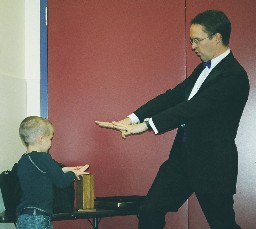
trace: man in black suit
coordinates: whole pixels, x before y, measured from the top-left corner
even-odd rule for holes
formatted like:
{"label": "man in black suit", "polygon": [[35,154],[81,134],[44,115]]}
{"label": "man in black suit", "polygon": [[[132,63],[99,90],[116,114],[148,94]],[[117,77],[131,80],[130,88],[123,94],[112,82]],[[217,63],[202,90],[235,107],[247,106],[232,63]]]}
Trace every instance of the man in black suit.
{"label": "man in black suit", "polygon": [[177,211],[190,196],[195,193],[211,229],[234,229],[241,228],[236,224],[233,206],[233,196],[236,192],[236,187],[238,168],[238,153],[235,143],[235,139],[241,116],[249,94],[249,83],[247,73],[234,57],[228,46],[232,24],[223,12],[214,10],[209,10],[199,14],[191,21],[190,32],[190,38],[192,49],[202,61],[195,69],[190,76],[174,88],[169,90],[146,103],[126,118],[118,122],[95,122],[102,127],[116,129],[121,131],[124,138],[130,135],[139,134],[152,129],[156,135],[178,128],[177,134],[168,160],[162,164],[142,206],[139,215],[139,229],[159,229],[165,226],[165,216],[168,211]]}

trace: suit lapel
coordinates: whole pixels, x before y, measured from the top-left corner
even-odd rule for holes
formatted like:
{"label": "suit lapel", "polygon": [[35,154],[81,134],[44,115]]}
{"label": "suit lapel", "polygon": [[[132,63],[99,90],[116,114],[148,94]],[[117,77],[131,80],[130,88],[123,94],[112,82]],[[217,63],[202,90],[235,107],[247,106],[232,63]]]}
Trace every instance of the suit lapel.
{"label": "suit lapel", "polygon": [[222,75],[223,70],[225,70],[227,65],[235,58],[231,52],[227,57],[222,60],[210,73],[205,80],[201,86],[198,92],[199,92],[209,85],[210,84],[221,75]]}
{"label": "suit lapel", "polygon": [[189,77],[190,81],[186,89],[185,94],[185,100],[188,100],[188,98],[191,92],[193,87],[194,87],[195,83],[203,69],[203,65],[202,63],[198,65],[194,71]]}
{"label": "suit lapel", "polygon": [[[210,73],[205,80],[201,86],[199,90],[202,89],[213,81],[220,75],[222,71],[222,67],[221,67],[220,62]],[[220,66],[218,66],[219,64]]]}

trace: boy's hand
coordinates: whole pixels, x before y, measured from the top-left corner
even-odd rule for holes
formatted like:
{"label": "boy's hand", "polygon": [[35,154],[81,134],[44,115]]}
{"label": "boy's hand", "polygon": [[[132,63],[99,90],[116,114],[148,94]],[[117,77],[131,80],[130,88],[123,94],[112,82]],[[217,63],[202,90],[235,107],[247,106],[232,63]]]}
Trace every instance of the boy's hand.
{"label": "boy's hand", "polygon": [[62,170],[64,173],[69,172],[73,172],[76,176],[77,179],[80,180],[80,177],[79,176],[83,175],[90,174],[89,172],[85,172],[89,167],[89,165],[87,164],[83,166],[67,167],[63,167]]}
{"label": "boy's hand", "polygon": [[[83,166],[76,166],[76,170],[82,171],[86,171],[89,167],[89,165],[87,164]],[[88,172],[87,174],[89,174]]]}

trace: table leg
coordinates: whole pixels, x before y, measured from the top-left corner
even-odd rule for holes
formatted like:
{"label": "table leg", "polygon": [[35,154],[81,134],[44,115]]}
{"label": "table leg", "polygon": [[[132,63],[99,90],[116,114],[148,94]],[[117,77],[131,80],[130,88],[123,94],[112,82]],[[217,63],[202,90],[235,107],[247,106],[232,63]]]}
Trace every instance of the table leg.
{"label": "table leg", "polygon": [[98,227],[100,219],[98,217],[94,217],[93,220],[93,229],[98,229]]}

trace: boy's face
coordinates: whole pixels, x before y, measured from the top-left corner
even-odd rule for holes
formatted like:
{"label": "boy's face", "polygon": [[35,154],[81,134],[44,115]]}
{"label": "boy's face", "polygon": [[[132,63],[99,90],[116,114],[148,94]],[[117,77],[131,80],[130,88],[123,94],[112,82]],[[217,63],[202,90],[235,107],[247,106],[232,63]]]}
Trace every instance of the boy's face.
{"label": "boy's face", "polygon": [[52,132],[51,134],[47,136],[41,137],[41,151],[44,152],[48,152],[51,147],[53,137],[54,133]]}

